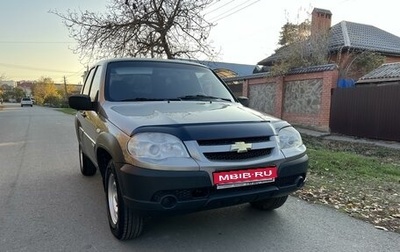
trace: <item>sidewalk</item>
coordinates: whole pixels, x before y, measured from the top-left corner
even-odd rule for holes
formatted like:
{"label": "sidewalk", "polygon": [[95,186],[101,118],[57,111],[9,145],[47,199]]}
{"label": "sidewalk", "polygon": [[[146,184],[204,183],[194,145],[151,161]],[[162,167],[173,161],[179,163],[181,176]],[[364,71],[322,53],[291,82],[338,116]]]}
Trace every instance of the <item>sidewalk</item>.
{"label": "sidewalk", "polygon": [[378,140],[361,138],[350,136],[346,136],[342,135],[332,134],[328,132],[322,132],[298,127],[294,127],[303,135],[307,135],[331,140],[344,141],[358,143],[373,144],[379,146],[395,149],[399,149],[400,151],[400,142],[390,141]]}

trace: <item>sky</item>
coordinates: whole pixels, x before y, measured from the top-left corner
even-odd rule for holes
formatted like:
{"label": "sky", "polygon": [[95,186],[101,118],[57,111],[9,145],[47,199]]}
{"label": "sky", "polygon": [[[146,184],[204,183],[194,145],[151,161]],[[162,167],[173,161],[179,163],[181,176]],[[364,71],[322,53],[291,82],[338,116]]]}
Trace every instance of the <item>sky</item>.
{"label": "sky", "polygon": [[[253,65],[272,54],[278,47],[279,33],[286,22],[299,23],[306,19],[313,8],[329,9],[332,13],[332,26],[342,21],[348,21],[371,25],[400,37],[399,15],[398,9],[394,7],[395,1],[391,0],[372,1],[368,0],[279,0],[275,1],[265,0],[216,0],[204,12],[206,20],[217,24],[211,31],[209,39],[213,47],[220,51],[217,61]],[[48,12],[54,10],[64,13],[68,10],[85,10],[97,12],[106,12],[106,5],[112,0],[0,0],[0,7],[2,13],[0,17],[0,74],[4,80],[37,80],[42,77],[50,77],[57,83],[61,83],[65,75],[68,84],[77,84],[82,82],[82,75],[87,63],[79,61],[79,56],[75,54],[72,49],[76,43],[70,36],[60,17]]]}

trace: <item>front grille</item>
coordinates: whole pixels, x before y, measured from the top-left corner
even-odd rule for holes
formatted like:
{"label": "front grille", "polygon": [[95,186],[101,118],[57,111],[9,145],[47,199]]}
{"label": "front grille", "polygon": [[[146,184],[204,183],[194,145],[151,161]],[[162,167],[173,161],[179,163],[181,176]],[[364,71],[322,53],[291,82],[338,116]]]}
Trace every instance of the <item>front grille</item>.
{"label": "front grille", "polygon": [[204,146],[221,145],[228,145],[233,144],[236,142],[256,143],[265,142],[267,142],[271,139],[267,136],[263,136],[261,137],[251,137],[245,138],[225,139],[221,139],[203,140],[199,140],[197,141],[200,146]]}
{"label": "front grille", "polygon": [[[276,145],[275,141],[268,135],[260,135],[262,136],[242,137],[233,138],[213,139],[209,139],[197,140],[197,143],[201,150],[201,152],[204,156],[204,157],[210,161],[233,161],[248,160],[263,157],[261,158],[267,157],[271,154]],[[248,144],[250,148],[246,150],[241,144]],[[237,147],[242,147],[241,151],[238,152]]]}
{"label": "front grille", "polygon": [[208,159],[214,161],[220,160],[221,161],[226,161],[243,160],[255,158],[269,155],[271,153],[271,149],[260,149],[258,150],[251,150],[243,153],[231,152],[216,152],[204,153],[204,156]]}

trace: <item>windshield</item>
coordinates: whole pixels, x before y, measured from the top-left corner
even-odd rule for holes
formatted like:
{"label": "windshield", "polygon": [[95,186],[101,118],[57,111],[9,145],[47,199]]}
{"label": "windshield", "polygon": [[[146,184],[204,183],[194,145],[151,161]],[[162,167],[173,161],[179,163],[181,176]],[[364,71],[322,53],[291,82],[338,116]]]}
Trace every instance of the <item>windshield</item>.
{"label": "windshield", "polygon": [[235,101],[227,87],[219,80],[211,70],[205,67],[198,66],[181,63],[141,61],[122,61],[120,62],[114,62],[109,64],[107,69],[106,86],[106,99],[112,101],[147,101],[170,100],[202,100],[225,101]]}

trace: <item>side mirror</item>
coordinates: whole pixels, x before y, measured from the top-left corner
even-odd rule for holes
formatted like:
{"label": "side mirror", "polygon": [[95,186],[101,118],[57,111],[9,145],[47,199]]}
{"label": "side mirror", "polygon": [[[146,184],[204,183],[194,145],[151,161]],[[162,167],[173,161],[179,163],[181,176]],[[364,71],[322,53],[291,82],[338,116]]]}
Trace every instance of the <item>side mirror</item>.
{"label": "side mirror", "polygon": [[90,96],[81,94],[77,95],[71,95],[68,99],[69,106],[74,109],[79,110],[93,110],[94,108],[91,101]]}
{"label": "side mirror", "polygon": [[247,97],[243,96],[239,96],[238,98],[237,96],[238,101],[243,105],[246,107],[249,107],[249,99]]}

